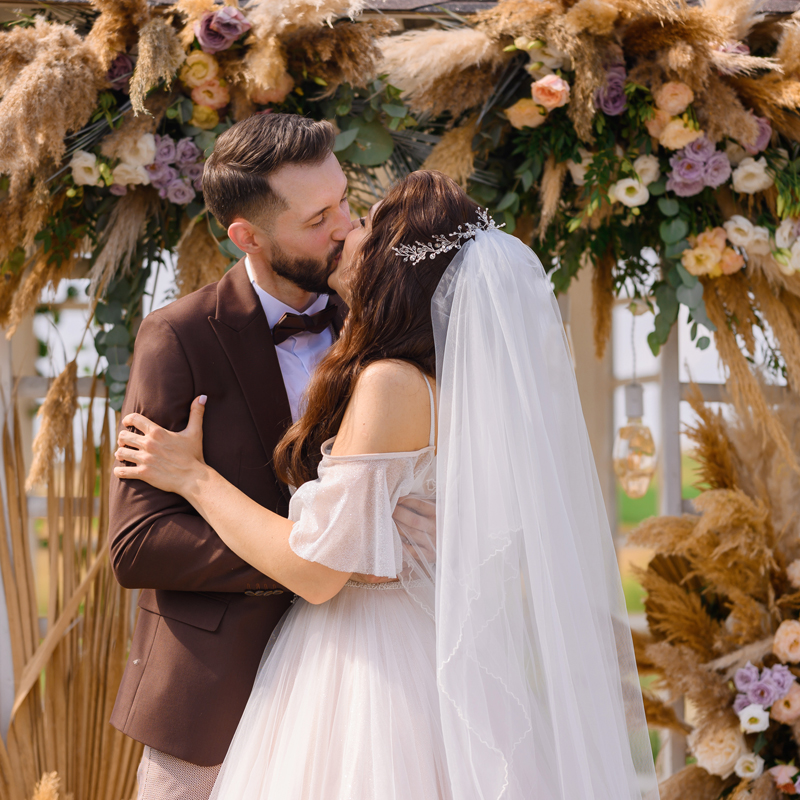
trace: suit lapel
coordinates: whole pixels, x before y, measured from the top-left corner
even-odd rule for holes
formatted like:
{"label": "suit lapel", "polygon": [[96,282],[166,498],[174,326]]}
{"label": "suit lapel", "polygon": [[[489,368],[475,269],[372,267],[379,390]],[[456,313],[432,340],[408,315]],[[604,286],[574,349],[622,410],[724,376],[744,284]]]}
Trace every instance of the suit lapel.
{"label": "suit lapel", "polygon": [[[209,317],[209,321],[236,375],[264,449],[271,461],[274,448],[291,422],[291,413],[282,374],[266,317],[250,282],[243,261],[239,261],[218,283],[216,317]],[[281,488],[288,500],[289,491],[281,481]]]}

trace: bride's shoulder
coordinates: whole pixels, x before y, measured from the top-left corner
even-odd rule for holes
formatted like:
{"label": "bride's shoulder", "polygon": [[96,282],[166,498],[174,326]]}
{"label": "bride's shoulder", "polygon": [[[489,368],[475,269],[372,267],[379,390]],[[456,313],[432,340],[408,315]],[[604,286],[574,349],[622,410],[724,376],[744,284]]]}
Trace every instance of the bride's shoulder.
{"label": "bride's shoulder", "polygon": [[430,403],[422,372],[415,366],[403,361],[386,359],[371,363],[359,375],[333,451],[347,451],[351,453],[395,452],[413,451],[427,446],[430,420]]}

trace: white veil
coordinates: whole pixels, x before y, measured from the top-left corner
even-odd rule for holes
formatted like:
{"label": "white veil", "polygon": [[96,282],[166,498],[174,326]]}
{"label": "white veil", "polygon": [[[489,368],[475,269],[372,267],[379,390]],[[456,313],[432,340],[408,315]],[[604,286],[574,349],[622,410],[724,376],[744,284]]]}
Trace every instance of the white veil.
{"label": "white veil", "polygon": [[436,577],[437,679],[453,797],[461,800],[640,800],[640,786],[657,795],[655,775],[617,563],[559,312],[545,271],[532,250],[510,235],[489,229],[465,244],[445,272],[432,300],[439,392],[437,482],[437,554]]}

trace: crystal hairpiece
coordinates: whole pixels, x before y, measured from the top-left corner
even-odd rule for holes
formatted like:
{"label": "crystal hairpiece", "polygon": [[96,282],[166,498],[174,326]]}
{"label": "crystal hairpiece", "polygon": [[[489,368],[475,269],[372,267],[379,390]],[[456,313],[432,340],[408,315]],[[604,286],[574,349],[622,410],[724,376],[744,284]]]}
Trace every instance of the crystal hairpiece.
{"label": "crystal hairpiece", "polygon": [[498,226],[490,216],[487,209],[478,208],[477,214],[479,223],[467,223],[458,226],[457,230],[447,235],[438,234],[433,236],[433,241],[425,244],[418,241],[413,245],[401,245],[391,249],[402,257],[404,262],[410,261],[416,264],[428,257],[432,259],[437,255],[461,248],[465,240],[472,238],[480,231],[497,230],[505,226],[505,222]]}

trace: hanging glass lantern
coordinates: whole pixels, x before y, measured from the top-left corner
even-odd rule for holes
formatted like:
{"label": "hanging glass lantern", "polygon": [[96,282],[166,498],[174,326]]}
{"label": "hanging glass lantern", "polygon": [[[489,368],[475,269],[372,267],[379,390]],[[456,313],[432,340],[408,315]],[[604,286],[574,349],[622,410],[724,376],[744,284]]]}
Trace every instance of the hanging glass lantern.
{"label": "hanging glass lantern", "polygon": [[613,449],[613,462],[614,470],[625,493],[632,498],[640,498],[645,495],[656,468],[656,449],[652,434],[648,426],[642,424],[643,410],[643,387],[637,383],[632,383],[625,386],[625,400],[627,423],[618,430]]}

